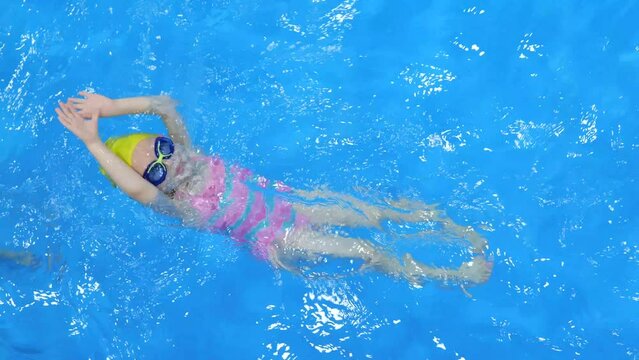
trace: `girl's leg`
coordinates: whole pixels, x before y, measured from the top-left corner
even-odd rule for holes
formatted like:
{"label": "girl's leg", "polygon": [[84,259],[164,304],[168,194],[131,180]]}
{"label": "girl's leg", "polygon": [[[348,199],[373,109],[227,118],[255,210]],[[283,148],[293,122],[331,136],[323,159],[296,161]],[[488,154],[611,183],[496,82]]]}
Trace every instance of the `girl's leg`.
{"label": "girl's leg", "polygon": [[421,203],[421,208],[406,208],[401,205],[409,202],[403,201],[391,203],[387,206],[370,204],[353,196],[324,190],[307,191],[295,190],[294,194],[308,200],[323,200],[328,203],[310,205],[301,203],[294,203],[295,210],[309,219],[315,225],[330,225],[360,227],[370,227],[381,228],[381,221],[388,220],[396,221],[417,222],[435,221],[439,211],[435,207]]}
{"label": "girl's leg", "polygon": [[382,251],[366,240],[345,237],[334,234],[328,234],[304,227],[291,232],[283,239],[274,243],[269,254],[271,262],[277,266],[292,270],[290,266],[286,265],[287,260],[313,260],[320,256],[329,256],[339,258],[362,259],[365,263],[362,268],[372,268],[389,275],[399,277],[404,275],[404,268],[398,259]]}
{"label": "girl's leg", "polygon": [[444,218],[439,221],[442,227],[437,230],[427,230],[410,234],[402,234],[401,237],[406,239],[411,238],[427,239],[432,238],[438,241],[454,242],[465,241],[469,242],[472,246],[473,252],[477,254],[484,254],[484,251],[489,247],[486,239],[478,233],[471,227],[463,227],[453,222],[452,220]]}
{"label": "girl's leg", "polygon": [[481,257],[477,257],[470,262],[462,264],[459,269],[436,268],[425,265],[414,260],[410,254],[404,255],[404,265],[395,257],[377,248],[367,240],[345,237],[334,234],[328,234],[307,228],[296,229],[283,239],[273,244],[270,255],[271,262],[278,266],[293,271],[290,266],[286,265],[286,259],[294,260],[301,259],[316,259],[318,255],[342,258],[360,259],[365,262],[361,269],[370,268],[395,277],[401,277],[415,284],[419,284],[428,279],[444,281],[469,282],[479,283],[487,281],[492,269],[492,264],[487,262]]}
{"label": "girl's leg", "polygon": [[471,227],[465,227],[457,224],[449,218],[441,211],[436,209],[435,205],[429,205],[424,202],[404,199],[398,201],[390,202],[388,206],[370,204],[350,195],[321,190],[309,191],[295,190],[295,194],[306,199],[318,199],[333,200],[328,204],[321,204],[313,205],[294,203],[293,206],[296,212],[306,217],[311,224],[319,225],[361,227],[373,227],[381,230],[381,221],[386,220],[417,223],[422,222],[435,222],[441,224],[442,229],[438,231],[427,231],[414,234],[400,235],[406,238],[436,235],[443,240],[451,241],[466,240],[472,245],[475,253],[482,254],[487,247],[487,241]]}
{"label": "girl's leg", "polygon": [[448,241],[467,240],[473,247],[473,251],[478,254],[483,254],[488,246],[487,240],[483,237],[470,226],[462,226],[454,222],[451,218],[447,217],[443,211],[437,210],[435,205],[430,205],[421,201],[404,199],[403,198],[390,204],[405,211],[400,220],[411,222],[418,222],[420,218],[423,218],[425,213],[430,215],[430,220],[441,225],[441,230],[430,230],[406,236],[407,237],[416,237],[427,236],[431,234],[439,235],[444,240]]}

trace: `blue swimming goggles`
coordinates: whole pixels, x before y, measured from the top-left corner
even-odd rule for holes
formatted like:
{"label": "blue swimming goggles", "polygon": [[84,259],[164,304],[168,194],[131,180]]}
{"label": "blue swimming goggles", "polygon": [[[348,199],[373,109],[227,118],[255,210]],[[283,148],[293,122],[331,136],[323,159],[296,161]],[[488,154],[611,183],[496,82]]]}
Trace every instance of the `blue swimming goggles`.
{"label": "blue swimming goggles", "polygon": [[150,182],[154,185],[157,186],[163,182],[166,178],[168,171],[166,166],[162,160],[171,158],[174,152],[174,142],[169,138],[161,136],[156,138],[154,148],[157,159],[149,164],[143,174],[143,178]]}

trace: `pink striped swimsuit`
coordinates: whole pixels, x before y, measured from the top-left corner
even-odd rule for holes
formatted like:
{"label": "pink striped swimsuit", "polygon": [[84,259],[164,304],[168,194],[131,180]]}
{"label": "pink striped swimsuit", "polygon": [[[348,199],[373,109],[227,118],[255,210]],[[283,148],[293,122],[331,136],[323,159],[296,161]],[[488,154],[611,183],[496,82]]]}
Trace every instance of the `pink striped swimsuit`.
{"label": "pink striped swimsuit", "polygon": [[[284,237],[288,229],[303,225],[306,221],[303,216],[296,214],[291,204],[276,193],[272,194],[265,190],[269,187],[269,181],[264,178],[253,176],[250,170],[234,166],[227,166],[221,158],[216,156],[198,159],[207,161],[208,181],[201,193],[197,195],[190,195],[188,200],[193,208],[197,210],[201,221],[211,231],[227,234],[233,239],[239,242],[247,242],[251,244],[252,252],[257,256],[264,259],[268,258],[268,250],[273,241]],[[289,192],[290,188],[278,182],[271,184],[277,192]]]}

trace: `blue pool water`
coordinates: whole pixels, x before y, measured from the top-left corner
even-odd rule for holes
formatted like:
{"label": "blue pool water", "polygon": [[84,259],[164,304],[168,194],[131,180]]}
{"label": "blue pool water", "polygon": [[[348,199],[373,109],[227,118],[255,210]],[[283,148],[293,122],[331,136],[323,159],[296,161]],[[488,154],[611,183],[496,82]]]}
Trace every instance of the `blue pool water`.
{"label": "blue pool water", "polygon": [[[545,359],[637,359],[639,355],[639,228],[638,224],[639,82],[639,5],[634,1],[560,2],[334,0],[274,1],[117,1],[97,4],[82,0],[53,1],[9,0],[1,4],[0,23],[0,247],[14,250],[27,249],[40,259],[40,267],[26,269],[7,262],[0,264],[0,359],[345,359],[481,359],[504,358]],[[166,92],[177,98],[196,145],[297,188],[312,189],[321,186],[369,198],[408,197],[437,204],[459,223],[479,228],[488,239],[496,266],[488,284],[470,289],[472,300],[457,289],[430,283],[419,289],[372,272],[343,279],[325,278],[310,280],[273,269],[222,237],[186,229],[139,206],[108,185],[79,141],[63,129],[54,117],[54,103],[86,88],[115,97]],[[162,131],[161,122],[149,116],[101,120],[102,137],[139,130]],[[427,261],[442,264],[459,257],[459,249],[412,242],[386,245],[412,251]]]}

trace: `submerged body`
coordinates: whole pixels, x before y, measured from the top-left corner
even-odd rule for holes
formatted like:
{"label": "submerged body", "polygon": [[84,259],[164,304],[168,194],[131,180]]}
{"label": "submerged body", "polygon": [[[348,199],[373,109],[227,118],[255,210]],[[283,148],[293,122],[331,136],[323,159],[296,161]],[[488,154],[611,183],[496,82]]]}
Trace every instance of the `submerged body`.
{"label": "submerged body", "polygon": [[[307,219],[302,215],[297,214],[292,204],[279,194],[290,189],[279,182],[272,183],[263,177],[253,175],[250,170],[234,165],[229,165],[219,156],[205,157],[190,149],[177,146],[176,157],[166,164],[172,176],[167,178],[166,184],[160,186],[164,194],[170,194],[170,198],[159,195],[151,205],[161,211],[182,218],[185,224],[227,235],[236,241],[248,243],[254,255],[267,260],[271,244],[277,239],[283,238],[287,232],[294,228],[299,228],[306,225]],[[182,157],[181,152],[187,153]]]}
{"label": "submerged body", "polygon": [[[364,261],[362,268],[369,268],[419,284],[428,278],[448,282],[478,284],[487,280],[492,270],[492,263],[486,261],[483,253],[487,247],[486,240],[471,228],[458,225],[433,207],[417,201],[402,200],[379,205],[369,203],[352,196],[325,191],[300,191],[252,174],[250,170],[228,164],[218,156],[204,156],[191,146],[190,139],[172,100],[165,96],[130,98],[114,100],[96,94],[80,93],[84,97],[71,99],[56,110],[61,123],[81,139],[100,164],[105,174],[130,197],[162,213],[178,217],[187,225],[227,235],[236,241],[246,243],[257,257],[268,260],[275,266],[295,271],[297,260],[316,260],[318,256],[357,259]],[[437,268],[424,265],[407,254],[400,260],[367,240],[340,235],[336,227],[381,229],[381,221],[408,223],[436,222],[441,225],[436,237],[449,241],[467,241],[474,255],[473,259],[456,269]],[[110,139],[104,145],[98,136],[97,121],[99,116],[107,117],[134,113],[151,113],[161,116],[169,132],[169,138],[158,135],[136,134]],[[414,236],[431,236],[434,231],[425,231]],[[308,204],[313,199],[329,200],[318,204]]]}

